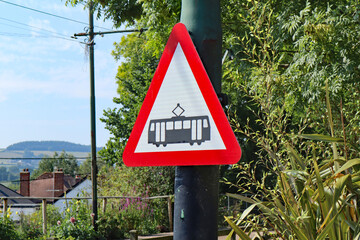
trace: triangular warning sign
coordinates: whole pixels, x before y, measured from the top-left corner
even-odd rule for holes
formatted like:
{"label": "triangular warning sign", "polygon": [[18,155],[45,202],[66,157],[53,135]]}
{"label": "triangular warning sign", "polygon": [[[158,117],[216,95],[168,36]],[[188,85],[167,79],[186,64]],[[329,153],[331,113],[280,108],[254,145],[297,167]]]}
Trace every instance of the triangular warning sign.
{"label": "triangular warning sign", "polygon": [[184,25],[178,22],[173,28],[146,96],[123,154],[123,160],[127,166],[168,166],[233,164],[239,161],[241,154],[241,149],[232,130],[194,45]]}

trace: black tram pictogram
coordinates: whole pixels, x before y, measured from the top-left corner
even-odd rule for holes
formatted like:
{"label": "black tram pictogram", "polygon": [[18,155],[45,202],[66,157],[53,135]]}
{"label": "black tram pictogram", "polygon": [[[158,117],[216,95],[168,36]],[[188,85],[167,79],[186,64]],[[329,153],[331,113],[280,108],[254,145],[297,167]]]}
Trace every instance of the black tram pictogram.
{"label": "black tram pictogram", "polygon": [[148,132],[148,143],[156,145],[158,147],[162,144],[165,148],[169,144],[186,143],[192,145],[196,142],[199,146],[203,142],[210,140],[210,126],[209,117],[205,115],[203,116],[195,116],[189,117],[181,116],[185,110],[178,103],[172,112],[173,112],[175,116],[170,118],[158,119],[150,120]]}

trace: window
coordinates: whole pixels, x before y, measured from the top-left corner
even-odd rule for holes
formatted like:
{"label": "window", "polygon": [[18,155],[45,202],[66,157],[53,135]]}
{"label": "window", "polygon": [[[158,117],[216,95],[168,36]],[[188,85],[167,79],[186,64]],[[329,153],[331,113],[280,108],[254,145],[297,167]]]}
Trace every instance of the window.
{"label": "window", "polygon": [[170,121],[168,122],[166,122],[166,129],[169,130],[173,130],[174,126],[174,122]]}
{"label": "window", "polygon": [[150,126],[150,131],[154,131],[155,130],[154,123],[151,123]]}
{"label": "window", "polygon": [[190,120],[186,120],[184,121],[183,122],[183,128],[186,129],[190,129],[191,124],[189,123],[191,123]]}
{"label": "window", "polygon": [[182,121],[175,121],[175,129],[182,129]]}
{"label": "window", "polygon": [[203,127],[206,128],[208,127],[208,120],[207,119],[203,119]]}

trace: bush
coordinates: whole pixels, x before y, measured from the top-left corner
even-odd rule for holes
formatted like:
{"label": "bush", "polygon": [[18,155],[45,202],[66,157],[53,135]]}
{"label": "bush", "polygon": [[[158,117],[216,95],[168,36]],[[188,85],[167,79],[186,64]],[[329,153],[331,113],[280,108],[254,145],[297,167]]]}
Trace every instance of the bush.
{"label": "bush", "polygon": [[20,218],[20,224],[18,234],[19,232],[20,239],[39,239],[42,235],[42,229],[41,222],[34,220],[36,221],[30,221],[30,216],[24,215],[26,214],[21,213]]}
{"label": "bush", "polygon": [[50,235],[60,239],[83,240],[101,239],[101,235],[97,234],[92,225],[92,215],[88,205],[84,202],[78,200],[74,200],[69,203],[69,207],[66,210],[62,219],[57,221],[56,225],[53,225],[50,229]]}
{"label": "bush", "polygon": [[15,240],[19,239],[19,237],[15,229],[16,229],[15,226],[14,222],[10,219],[11,211],[9,207],[7,211],[3,213],[3,217],[0,217],[0,235],[1,239],[8,239]]}
{"label": "bush", "polygon": [[[43,238],[42,233],[43,235],[42,228],[42,205],[39,210],[34,213],[30,215],[21,214],[20,217],[20,225],[18,229],[18,232],[21,239],[41,239]],[[61,215],[57,208],[54,206],[49,204],[46,208],[47,214],[47,224],[48,228],[50,228],[55,225],[56,225],[57,221],[62,220]]]}
{"label": "bush", "polygon": [[[116,211],[112,210],[112,209],[101,215],[99,219],[99,232],[108,239],[121,238],[129,238],[129,231],[136,229],[140,235],[146,235],[158,232],[161,230],[159,218],[160,220],[161,212],[159,211],[161,202],[166,203],[162,199],[156,200],[151,200],[145,199],[149,196],[145,193],[140,197],[136,197],[132,198],[128,197],[116,202]],[[166,205],[163,204],[162,207],[166,209]]]}
{"label": "bush", "polygon": [[[154,199],[150,200],[144,199],[150,196],[159,196],[173,194],[174,169],[171,167],[159,167],[137,168],[132,168],[124,166],[117,166],[115,167],[103,168],[100,172],[98,187],[100,195],[105,196],[124,196],[124,199],[109,199],[107,212],[99,216],[99,229],[101,233],[109,239],[114,238],[123,238],[127,236],[130,230],[136,229],[141,235],[157,233],[168,229],[164,226],[169,226],[168,220],[167,203],[165,199]],[[132,196],[127,198],[125,196]]]}

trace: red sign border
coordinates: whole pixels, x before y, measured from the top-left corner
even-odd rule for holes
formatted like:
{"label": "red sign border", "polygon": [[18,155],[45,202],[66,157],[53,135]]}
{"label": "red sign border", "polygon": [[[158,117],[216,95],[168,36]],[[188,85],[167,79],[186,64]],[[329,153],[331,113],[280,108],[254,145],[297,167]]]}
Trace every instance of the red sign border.
{"label": "red sign border", "polygon": [[[235,164],[240,160],[241,154],[241,150],[233,131],[230,126],[210,80],[189,34],[184,24],[178,22],[174,27],[170,35],[149,88],[130,136],[123,153],[123,159],[126,166],[177,166],[200,165],[218,165]],[[196,80],[202,94],[225,146],[226,149],[220,150],[167,151],[161,152],[148,152],[134,153],[154,103],[164,79],[178,43],[180,44]]]}

